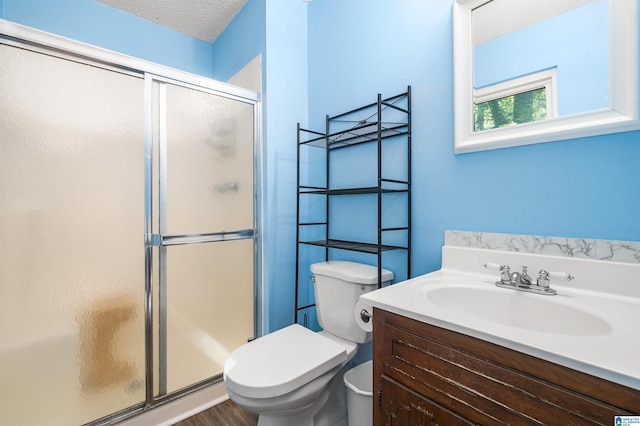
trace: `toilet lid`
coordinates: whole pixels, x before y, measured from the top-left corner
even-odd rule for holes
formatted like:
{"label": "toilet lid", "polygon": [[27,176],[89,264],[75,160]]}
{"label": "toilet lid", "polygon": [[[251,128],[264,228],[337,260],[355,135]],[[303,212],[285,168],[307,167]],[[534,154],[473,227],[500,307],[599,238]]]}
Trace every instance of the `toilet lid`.
{"label": "toilet lid", "polygon": [[240,347],[231,353],[224,366],[224,379],[227,386],[233,392],[246,397],[257,398],[272,398],[291,392],[347,360],[345,347],[334,341],[297,324],[287,327],[257,339]]}

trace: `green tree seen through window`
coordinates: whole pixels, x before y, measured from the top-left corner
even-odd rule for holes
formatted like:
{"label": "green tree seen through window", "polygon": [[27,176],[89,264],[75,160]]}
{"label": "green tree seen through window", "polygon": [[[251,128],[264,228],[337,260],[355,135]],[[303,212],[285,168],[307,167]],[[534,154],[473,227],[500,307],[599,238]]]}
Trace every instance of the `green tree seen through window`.
{"label": "green tree seen through window", "polygon": [[546,118],[546,92],[545,87],[538,89],[517,94],[481,103],[474,105],[474,131],[479,131],[486,130],[535,121],[541,120]]}

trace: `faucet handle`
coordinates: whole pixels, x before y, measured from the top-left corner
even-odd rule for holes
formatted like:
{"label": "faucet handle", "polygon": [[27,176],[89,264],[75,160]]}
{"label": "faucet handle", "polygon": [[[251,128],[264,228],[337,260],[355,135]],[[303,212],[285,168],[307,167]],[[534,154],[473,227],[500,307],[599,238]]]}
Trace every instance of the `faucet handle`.
{"label": "faucet handle", "polygon": [[501,272],[501,282],[507,284],[511,282],[510,266],[506,265],[501,265],[493,263],[489,263],[482,265],[487,269]]}
{"label": "faucet handle", "polygon": [[483,265],[486,269],[487,269],[495,271],[503,271],[501,270],[505,267],[504,266],[499,264],[493,263],[487,263]]}
{"label": "faucet handle", "polygon": [[545,270],[540,270],[539,275],[537,279],[537,286],[548,288],[549,287],[550,279],[569,281],[573,280],[574,278],[573,276],[567,273],[561,272],[548,272]]}
{"label": "faucet handle", "polygon": [[576,277],[574,277],[568,273],[562,272],[548,272],[549,277],[553,279],[564,281],[570,281],[574,279]]}
{"label": "faucet handle", "polygon": [[537,285],[541,287],[548,288],[550,283],[549,274],[546,270],[540,270],[539,273],[537,280]]}

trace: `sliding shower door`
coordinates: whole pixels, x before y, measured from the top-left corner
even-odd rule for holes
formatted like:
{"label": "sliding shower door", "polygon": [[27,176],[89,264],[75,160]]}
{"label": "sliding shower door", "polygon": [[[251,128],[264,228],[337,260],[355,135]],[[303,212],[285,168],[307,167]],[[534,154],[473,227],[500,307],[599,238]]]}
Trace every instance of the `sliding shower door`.
{"label": "sliding shower door", "polygon": [[151,83],[156,107],[153,114],[154,144],[156,159],[154,192],[158,194],[153,216],[159,219],[153,225],[158,244],[155,274],[158,284],[159,329],[158,334],[158,385],[155,391],[159,397],[221,374],[224,363],[230,352],[254,336],[254,203],[255,199],[254,178],[254,104],[192,86],[154,79]]}
{"label": "sliding shower door", "polygon": [[144,145],[143,140],[144,80],[140,77],[0,44],[0,281],[0,425],[79,425],[143,402],[145,398],[144,294],[145,260],[143,247],[144,207]]}
{"label": "sliding shower door", "polygon": [[0,425],[91,425],[113,423],[220,380],[227,355],[256,334],[255,316],[259,264],[257,230],[258,94],[28,29],[7,30],[9,23],[0,27],[0,283]]}

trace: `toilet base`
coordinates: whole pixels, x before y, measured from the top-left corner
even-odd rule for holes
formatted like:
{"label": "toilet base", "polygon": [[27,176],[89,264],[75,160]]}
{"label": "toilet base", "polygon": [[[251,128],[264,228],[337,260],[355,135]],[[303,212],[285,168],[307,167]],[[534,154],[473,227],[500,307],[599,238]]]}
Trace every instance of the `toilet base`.
{"label": "toilet base", "polygon": [[331,380],[320,396],[313,402],[294,411],[264,414],[259,415],[258,426],[348,426],[346,398],[346,393],[343,381],[344,373],[351,367],[347,362]]}

